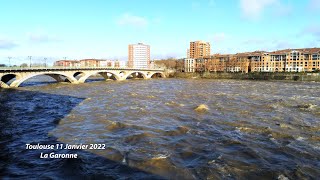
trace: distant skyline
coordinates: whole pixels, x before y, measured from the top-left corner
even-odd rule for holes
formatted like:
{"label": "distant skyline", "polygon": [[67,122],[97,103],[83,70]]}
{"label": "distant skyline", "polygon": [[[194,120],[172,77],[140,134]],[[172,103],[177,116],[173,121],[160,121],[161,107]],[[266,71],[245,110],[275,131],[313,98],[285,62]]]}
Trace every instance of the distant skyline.
{"label": "distant skyline", "polygon": [[186,52],[190,41],[203,40],[211,43],[211,53],[233,53],[260,50],[268,51],[289,48],[320,47],[320,0],[188,0],[158,0],[153,1],[145,0],[93,0],[89,1],[65,0],[44,1],[40,0],[0,0],[0,64],[8,64],[8,56],[12,57],[12,64],[22,62],[28,62],[28,56],[33,56],[34,61],[40,61],[46,56],[49,62],[65,57],[69,59],[90,58],[102,58],[127,60],[128,52],[128,45],[140,42],[150,45],[151,59],[173,57],[181,58],[186,56]]}

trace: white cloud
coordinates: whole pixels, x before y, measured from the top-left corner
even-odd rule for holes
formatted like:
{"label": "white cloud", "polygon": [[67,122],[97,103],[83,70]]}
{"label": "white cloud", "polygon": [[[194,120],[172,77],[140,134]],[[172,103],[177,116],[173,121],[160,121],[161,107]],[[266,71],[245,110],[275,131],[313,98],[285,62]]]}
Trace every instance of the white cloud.
{"label": "white cloud", "polygon": [[277,2],[277,0],[240,0],[240,3],[241,9],[245,17],[250,18],[259,18],[261,14],[265,9],[266,8]]}
{"label": "white cloud", "polygon": [[123,25],[123,26],[127,25],[137,27],[146,27],[148,24],[148,20],[146,18],[142,17],[129,14],[130,13],[126,13],[122,15],[117,19],[117,24],[119,25]]}
{"label": "white cloud", "polygon": [[5,38],[0,38],[0,49],[11,49],[18,46],[18,44],[12,40]]}
{"label": "white cloud", "polygon": [[[288,40],[289,39],[279,38],[274,37],[272,38],[254,38],[246,40],[243,41],[240,45],[240,46],[244,47],[249,51],[263,50],[264,51],[273,51],[277,50],[290,48],[294,48],[298,47],[296,43],[296,42]],[[274,40],[271,40],[272,39]]]}
{"label": "white cloud", "polygon": [[272,14],[273,15],[278,16],[282,16],[289,15],[292,11],[293,9],[291,4],[281,2],[281,0],[240,0],[240,5],[241,11],[244,17],[248,19],[255,20],[256,20],[260,19],[263,14],[269,9]]}
{"label": "white cloud", "polygon": [[30,41],[35,42],[46,42],[55,41],[59,41],[58,38],[50,36],[47,34],[32,34],[32,33],[28,35],[30,37],[28,37]]}
{"label": "white cloud", "polygon": [[311,25],[306,27],[296,36],[301,36],[310,35],[314,37],[315,38],[319,38],[320,40],[320,25]]}
{"label": "white cloud", "polygon": [[229,38],[229,36],[222,32],[221,33],[217,33],[212,35],[211,37],[210,35],[210,39],[213,39],[214,43],[219,43],[224,41]]}
{"label": "white cloud", "polygon": [[42,29],[36,29],[36,30],[32,32],[28,32],[27,35],[27,39],[32,42],[42,43],[45,42],[51,42],[60,41],[58,37],[56,35],[52,35],[48,33]]}
{"label": "white cloud", "polygon": [[272,43],[273,46],[270,47],[274,50],[288,49],[291,48],[298,48],[295,44],[287,40],[274,40]]}

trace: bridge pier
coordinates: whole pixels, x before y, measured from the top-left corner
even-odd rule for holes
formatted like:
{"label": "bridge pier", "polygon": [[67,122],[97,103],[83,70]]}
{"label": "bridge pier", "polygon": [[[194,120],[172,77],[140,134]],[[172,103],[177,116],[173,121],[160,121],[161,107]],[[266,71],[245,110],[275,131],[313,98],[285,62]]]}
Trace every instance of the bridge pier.
{"label": "bridge pier", "polygon": [[5,83],[1,81],[0,82],[0,88],[10,88],[10,86],[9,86]]}
{"label": "bridge pier", "polygon": [[53,78],[58,82],[65,82],[65,80],[60,77],[62,76],[54,74],[50,74],[49,76]]}
{"label": "bridge pier", "polygon": [[122,81],[126,80],[126,77],[119,77],[121,78],[117,79],[118,81]]}
{"label": "bridge pier", "polygon": [[14,81],[8,86],[13,87],[18,87],[22,82],[18,79]]}
{"label": "bridge pier", "polygon": [[107,73],[100,73],[100,74],[105,80],[106,82],[109,78]]}

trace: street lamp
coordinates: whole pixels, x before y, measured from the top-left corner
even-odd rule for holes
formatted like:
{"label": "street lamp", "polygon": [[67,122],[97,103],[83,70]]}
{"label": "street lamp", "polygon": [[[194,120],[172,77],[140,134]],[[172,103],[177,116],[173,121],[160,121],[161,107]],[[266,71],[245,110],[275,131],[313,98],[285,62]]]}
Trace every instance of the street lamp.
{"label": "street lamp", "polygon": [[64,59],[64,63],[63,64],[65,68],[66,62],[66,58],[68,57],[63,57]]}
{"label": "street lamp", "polygon": [[31,60],[32,56],[28,56],[29,60],[29,64],[30,62],[29,67],[31,67]]}
{"label": "street lamp", "polygon": [[47,67],[47,58],[44,58],[45,63],[45,67]]}
{"label": "street lamp", "polygon": [[13,57],[8,57],[9,61],[9,67],[11,67],[11,58]]}

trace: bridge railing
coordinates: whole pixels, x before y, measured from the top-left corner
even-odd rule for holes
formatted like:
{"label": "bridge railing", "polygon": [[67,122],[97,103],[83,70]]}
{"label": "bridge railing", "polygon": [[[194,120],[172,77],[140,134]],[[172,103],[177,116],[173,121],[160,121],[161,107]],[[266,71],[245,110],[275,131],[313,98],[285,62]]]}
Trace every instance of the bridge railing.
{"label": "bridge railing", "polygon": [[49,70],[60,69],[71,70],[88,69],[105,69],[118,70],[122,69],[131,70],[138,70],[136,69],[143,70],[153,70],[164,71],[164,69],[156,68],[145,68],[147,69],[140,68],[136,68],[120,67],[116,67],[98,66],[100,67],[92,66],[87,66],[71,67],[59,66],[41,67],[20,67],[16,66],[18,67],[0,67],[0,70],[10,71],[19,70],[19,71],[24,70]]}

